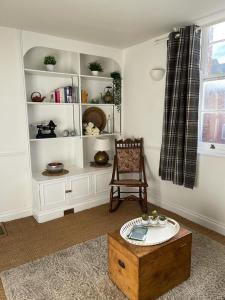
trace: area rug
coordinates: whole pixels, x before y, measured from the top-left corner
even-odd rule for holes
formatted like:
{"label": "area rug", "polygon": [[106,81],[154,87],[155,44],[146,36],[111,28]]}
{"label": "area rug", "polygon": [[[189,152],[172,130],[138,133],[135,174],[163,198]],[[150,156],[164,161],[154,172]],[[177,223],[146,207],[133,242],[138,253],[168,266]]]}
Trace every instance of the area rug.
{"label": "area rug", "polygon": [[[101,236],[96,239],[85,242],[34,261],[0,273],[7,299],[12,300],[75,300],[122,300],[127,299],[112,283],[108,277],[107,272],[107,240],[106,236]],[[225,247],[222,245],[198,233],[193,233],[192,267],[191,278],[159,298],[161,300],[170,299],[177,300],[184,299],[221,300],[225,298]]]}

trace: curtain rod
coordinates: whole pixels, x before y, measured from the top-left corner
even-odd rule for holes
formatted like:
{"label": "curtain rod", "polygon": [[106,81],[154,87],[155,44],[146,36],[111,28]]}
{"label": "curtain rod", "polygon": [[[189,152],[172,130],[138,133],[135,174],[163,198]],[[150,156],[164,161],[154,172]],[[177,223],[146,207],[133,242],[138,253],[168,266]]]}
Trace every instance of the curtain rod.
{"label": "curtain rod", "polygon": [[[162,41],[164,41],[168,40],[168,36],[167,36],[165,37],[164,37],[154,40],[154,44],[156,44]],[[196,27],[196,32],[197,32],[203,28],[200,26],[197,28]],[[179,32],[179,29],[178,29],[174,27],[173,30],[174,32]],[[174,37],[178,38],[180,35],[181,34],[177,33],[178,34]]]}

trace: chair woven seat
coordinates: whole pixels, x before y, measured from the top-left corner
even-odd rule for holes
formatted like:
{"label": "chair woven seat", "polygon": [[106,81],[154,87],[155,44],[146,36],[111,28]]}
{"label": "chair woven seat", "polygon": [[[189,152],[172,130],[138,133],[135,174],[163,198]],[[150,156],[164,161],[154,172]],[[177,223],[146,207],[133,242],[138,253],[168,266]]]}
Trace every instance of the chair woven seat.
{"label": "chair woven seat", "polygon": [[110,185],[119,186],[136,187],[143,187],[143,186],[147,187],[148,185],[148,184],[142,181],[134,179],[124,179],[122,180],[116,180],[110,183]]}

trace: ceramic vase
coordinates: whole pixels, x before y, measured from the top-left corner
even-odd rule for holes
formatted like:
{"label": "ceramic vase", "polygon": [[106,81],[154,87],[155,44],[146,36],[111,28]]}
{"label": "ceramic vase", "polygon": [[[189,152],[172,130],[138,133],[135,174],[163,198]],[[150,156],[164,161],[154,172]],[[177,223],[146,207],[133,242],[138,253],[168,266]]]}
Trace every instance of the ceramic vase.
{"label": "ceramic vase", "polygon": [[47,70],[50,71],[54,71],[54,68],[55,66],[51,64],[47,64],[46,67]]}
{"label": "ceramic vase", "polygon": [[100,71],[91,71],[93,76],[98,76],[99,72]]}

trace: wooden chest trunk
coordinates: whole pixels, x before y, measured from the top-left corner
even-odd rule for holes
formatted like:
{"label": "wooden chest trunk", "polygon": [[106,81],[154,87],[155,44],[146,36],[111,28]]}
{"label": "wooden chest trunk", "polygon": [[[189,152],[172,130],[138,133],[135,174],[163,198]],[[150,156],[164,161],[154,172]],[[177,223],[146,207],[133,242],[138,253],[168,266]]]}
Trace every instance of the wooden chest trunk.
{"label": "wooden chest trunk", "polygon": [[181,228],[178,234],[169,241],[159,245],[144,247],[132,245],[123,240],[118,231],[108,234],[108,263],[109,277],[128,298],[132,300],[151,300],[157,298],[185,280],[190,276],[191,258],[191,250],[192,236],[191,232],[183,228]]}

